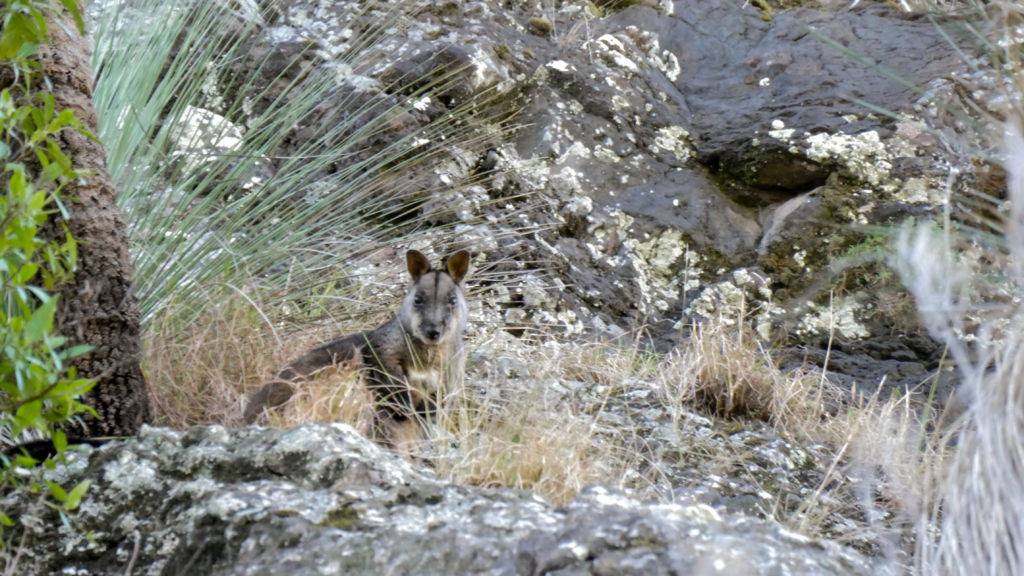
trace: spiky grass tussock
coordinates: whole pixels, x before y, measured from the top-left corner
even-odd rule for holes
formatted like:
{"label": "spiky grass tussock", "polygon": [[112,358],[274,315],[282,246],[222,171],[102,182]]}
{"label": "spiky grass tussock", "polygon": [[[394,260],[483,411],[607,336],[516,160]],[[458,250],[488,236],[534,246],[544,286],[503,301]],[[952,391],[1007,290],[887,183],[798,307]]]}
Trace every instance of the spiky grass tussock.
{"label": "spiky grass tussock", "polygon": [[143,324],[169,325],[155,317],[172,312],[185,321],[199,316],[235,290],[257,291],[269,311],[302,308],[329,282],[340,282],[342,268],[358,266],[380,247],[423,237],[423,219],[435,218],[466,189],[480,183],[469,178],[473,160],[487,147],[482,142],[502,132],[503,118],[491,114],[486,90],[430,116],[420,113],[418,103],[442,98],[465,72],[458,65],[432,71],[427,78],[388,77],[367,88],[381,43],[391,41],[401,19],[416,16],[410,3],[353,5],[351,13],[337,16],[359,30],[341,46],[326,38],[287,38],[307,46],[300,54],[276,53],[278,38],[267,40],[267,25],[259,14],[236,11],[222,2],[112,2],[102,9],[96,31],[96,106],[111,173],[121,192],[119,199],[128,216]]}
{"label": "spiky grass tussock", "polygon": [[[918,526],[916,569],[922,573],[967,574],[1016,574],[1024,569],[1024,498],[1024,343],[1020,302],[1024,276],[1020,263],[1024,261],[1024,140],[1017,115],[1005,126],[1004,163],[1007,169],[1007,194],[1010,212],[1005,222],[1005,243],[978,247],[983,260],[971,261],[972,252],[961,249],[973,243],[947,222],[941,228],[933,225],[908,226],[900,233],[896,266],[918,302],[918,306],[932,334],[946,343],[963,378],[961,395],[968,406],[956,436],[948,465],[931,470],[938,494],[921,509]],[[976,298],[994,288],[1011,295],[1009,304],[993,307]]]}

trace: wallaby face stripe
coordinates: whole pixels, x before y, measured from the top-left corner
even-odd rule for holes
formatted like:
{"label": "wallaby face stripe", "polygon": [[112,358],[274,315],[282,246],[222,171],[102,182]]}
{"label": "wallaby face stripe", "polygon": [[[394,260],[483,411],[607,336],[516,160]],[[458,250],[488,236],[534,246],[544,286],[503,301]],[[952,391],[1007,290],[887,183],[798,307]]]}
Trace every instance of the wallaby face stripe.
{"label": "wallaby face stripe", "polygon": [[417,280],[404,301],[400,316],[403,326],[411,336],[423,343],[432,345],[445,340],[454,332],[458,332],[464,329],[464,317],[467,312],[462,301],[461,288],[447,272],[438,270],[431,270]]}

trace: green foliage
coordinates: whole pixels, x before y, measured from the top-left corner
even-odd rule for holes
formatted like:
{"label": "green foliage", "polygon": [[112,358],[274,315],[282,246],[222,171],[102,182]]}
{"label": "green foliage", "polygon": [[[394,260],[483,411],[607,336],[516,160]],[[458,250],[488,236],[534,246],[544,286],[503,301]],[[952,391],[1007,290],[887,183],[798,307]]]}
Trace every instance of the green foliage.
{"label": "green foliage", "polygon": [[[47,10],[56,8],[50,0],[3,0],[0,10],[0,20],[3,24],[0,34],[0,59],[14,71],[17,78],[27,83],[30,71],[35,68],[34,62],[30,59],[39,45],[47,41],[47,23],[43,13]],[[84,24],[77,0],[60,0],[60,4],[70,12],[80,33],[84,33]]]}
{"label": "green foliage", "polygon": [[[59,9],[52,3],[36,0],[7,0],[0,8],[4,25],[0,38],[0,57],[20,82],[0,92],[0,164],[4,189],[0,201],[0,394],[0,425],[12,439],[30,429],[52,438],[59,455],[68,443],[60,427],[90,409],[77,400],[93,386],[93,380],[77,378],[69,360],[87,351],[87,346],[67,346],[67,339],[53,332],[59,298],[51,292],[74,272],[77,254],[76,243],[65,228],[63,238],[47,239],[44,228],[52,215],[68,216],[59,196],[64,186],[79,176],[58,143],[57,136],[66,130],[85,131],[70,110],[57,110],[52,95],[32,92],[34,63],[30,59],[38,45],[46,41],[46,10]],[[33,465],[31,459],[20,455],[0,468],[0,486],[26,489],[52,497],[62,515],[76,508],[89,485],[81,484],[68,491],[53,483],[41,484],[38,474],[19,474],[10,465]],[[61,4],[70,10],[78,26],[83,26],[76,1],[61,0]],[[13,526],[12,519],[0,511],[0,525]]]}

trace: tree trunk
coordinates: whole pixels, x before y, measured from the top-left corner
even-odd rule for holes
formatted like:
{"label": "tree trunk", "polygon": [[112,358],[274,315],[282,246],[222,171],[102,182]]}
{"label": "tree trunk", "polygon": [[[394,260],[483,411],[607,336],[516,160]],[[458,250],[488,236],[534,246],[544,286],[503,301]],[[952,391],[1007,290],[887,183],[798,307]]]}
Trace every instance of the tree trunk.
{"label": "tree trunk", "polygon": [[[149,399],[147,387],[140,365],[140,315],[132,284],[127,232],[123,215],[116,203],[116,193],[106,168],[106,156],[101,144],[71,130],[62,133],[61,148],[69,155],[76,170],[83,174],[79,181],[66,188],[65,196],[69,214],[66,226],[78,243],[77,267],[72,279],[61,287],[56,331],[70,340],[69,344],[86,344],[93,347],[93,351],[74,360],[79,377],[99,378],[86,400],[100,418],[88,416],[83,419],[84,428],[73,431],[88,436],[133,435],[149,417]],[[60,23],[48,22],[50,45],[39,46],[38,56],[42,74],[50,80],[57,110],[71,109],[90,133],[98,134],[97,117],[91,100],[92,90],[91,52],[89,38],[78,34],[70,16],[64,11]],[[63,236],[59,220],[52,231]]]}

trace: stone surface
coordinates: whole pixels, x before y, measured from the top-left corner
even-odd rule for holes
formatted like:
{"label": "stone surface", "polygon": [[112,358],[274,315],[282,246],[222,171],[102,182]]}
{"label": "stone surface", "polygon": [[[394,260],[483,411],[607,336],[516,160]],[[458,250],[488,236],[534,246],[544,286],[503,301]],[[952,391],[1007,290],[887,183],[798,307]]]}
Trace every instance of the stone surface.
{"label": "stone surface", "polygon": [[28,508],[22,494],[7,495],[0,505],[23,519],[31,531],[26,542],[33,554],[23,556],[18,569],[34,574],[122,574],[135,554],[133,574],[228,574],[237,575],[373,573],[462,574],[658,574],[729,573],[760,574],[874,574],[877,567],[858,553],[828,541],[810,540],[772,522],[717,510],[704,504],[645,504],[603,487],[587,488],[564,507],[556,508],[523,491],[464,487],[447,484],[380,448],[344,425],[308,425],[286,431],[252,428],[229,431],[217,426],[179,432],[146,427],[136,440],[70,455],[68,465],[46,473],[52,479],[69,483],[91,479],[90,493],[75,521],[76,530],[44,528],[61,524],[53,511],[44,507]]}
{"label": "stone surface", "polygon": [[[423,203],[423,221],[461,224],[454,239],[483,255],[478,264],[496,263],[482,289],[485,320],[519,335],[522,331],[615,336],[642,323],[660,349],[678,343],[677,323],[739,313],[723,295],[744,293],[756,329],[811,346],[838,334],[837,347],[854,340],[919,334],[920,327],[879,258],[866,269],[841,263],[844,256],[884,244],[874,226],[891,227],[909,216],[927,215],[939,205],[949,166],[969,166],[967,159],[953,156],[927,128],[945,130],[949,120],[935,103],[953,101],[955,75],[966,68],[933,21],[870,2],[848,9],[802,8],[776,11],[767,23],[754,8],[726,0],[638,5],[595,15],[584,2],[564,2],[541,14],[525,5],[467,1],[458,11],[443,3],[421,2],[415,17],[403,16],[379,37],[373,57],[353,57],[352,30],[389,22],[381,6],[362,14],[343,2],[327,7],[301,0],[274,3],[246,23],[257,28],[252,62],[268,60],[261,77],[268,87],[311,66],[336,70],[340,92],[290,138],[305,142],[356,110],[367,114],[387,110],[446,71],[452,79],[420,100],[350,159],[339,160],[338,170],[456,110],[471,107],[481,135],[477,149],[451,149],[422,188],[470,182],[483,157],[495,171],[494,179]],[[889,382],[912,388],[935,370],[934,351],[914,347],[921,370],[888,373]],[[840,379],[870,386],[878,374],[848,362],[831,370],[853,370]],[[522,235],[495,207],[522,211],[534,232]],[[736,286],[738,270],[760,277],[757,290]],[[839,290],[853,293],[829,304],[828,293]],[[531,266],[543,266],[546,275],[521,274]],[[496,119],[513,112],[512,131]],[[884,107],[897,118],[875,112],[871,105]],[[230,80],[224,80],[223,93],[234,94]],[[907,85],[927,86],[928,95]]]}
{"label": "stone surface", "polygon": [[[769,23],[752,7],[736,1],[658,2],[594,14],[589,3],[566,1],[541,9],[520,2],[416,2],[417,12],[388,20],[388,4],[276,0],[246,5],[225,35],[255,30],[250,58],[215,79],[207,114],[222,114],[217,98],[243,98],[235,73],[264,61],[257,87],[268,88],[256,108],[280,94],[291,80],[314,81],[310,70],[328,71],[337,91],[287,136],[279,156],[286,157],[301,143],[327,135],[342,119],[391,111],[386,127],[332,167],[339,173],[459,110],[480,137],[446,147],[431,172],[408,185],[424,192],[416,217],[439,245],[468,245],[477,254],[473,313],[475,335],[624,338],[641,326],[658,349],[683,345],[686,325],[713,319],[747,324],[764,338],[787,341],[782,367],[823,366],[835,382],[870,393],[884,380],[883,395],[933,381],[944,391],[954,383],[937,371],[943,355],[913,319],[913,307],[884,265],[885,231],[909,216],[927,216],[940,208],[952,168],[971,178],[972,162],[943,146],[936,135],[954,124],[936,102],[953,103],[964,67],[930,21],[866,1],[851,9],[777,9]],[[799,508],[825,481],[834,453],[777,437],[767,424],[724,425],[693,413],[671,413],[650,383],[630,380],[606,385],[582,380],[534,383],[589,406],[601,428],[596,440],[633,451],[654,469],[635,471],[647,485],[635,497],[678,504],[646,504],[604,487],[592,487],[559,509],[523,492],[453,486],[386,453],[343,426],[310,425],[293,430],[198,428],[183,433],[149,428],[136,440],[69,457],[69,467],[47,472],[65,485],[88,477],[94,483],[74,531],[42,529],[59,523],[54,513],[9,493],[0,505],[30,520],[28,570],[39,573],[122,574],[138,548],[135,573],[279,574],[284,573],[688,574],[693,573],[831,574],[877,573],[879,568],[855,550],[790,533],[766,518]],[[874,553],[872,536],[858,537],[862,522],[833,511],[818,530]],[[353,275],[401,286],[393,254],[353,266]],[[352,31],[373,28],[388,23],[370,55],[352,60]],[[316,174],[295,193],[297,203],[330,183],[336,174]],[[429,90],[427,80],[446,69],[455,73],[443,88]],[[927,86],[927,96],[893,80],[890,69],[901,79]],[[255,164],[260,172],[273,173],[279,158],[264,158]],[[713,455],[742,453],[727,471]],[[884,106],[897,118],[874,112],[860,102]],[[247,117],[219,118],[244,130]]]}

